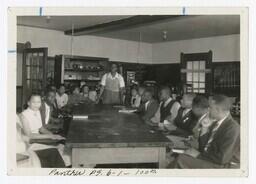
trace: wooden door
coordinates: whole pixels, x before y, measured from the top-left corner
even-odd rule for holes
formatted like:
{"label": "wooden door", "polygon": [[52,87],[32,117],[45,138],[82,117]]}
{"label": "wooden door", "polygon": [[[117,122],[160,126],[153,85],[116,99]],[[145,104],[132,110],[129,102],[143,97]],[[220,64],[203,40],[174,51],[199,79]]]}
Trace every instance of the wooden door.
{"label": "wooden door", "polygon": [[208,51],[210,52],[202,53],[191,53],[187,54],[181,53],[181,80],[184,88],[184,92],[191,93],[208,94],[212,93],[212,51]]}
{"label": "wooden door", "polygon": [[41,94],[43,93],[45,88],[46,88],[46,70],[47,64],[48,48],[27,48],[29,49],[24,49],[23,54],[23,81],[22,79],[23,86],[23,104],[25,104],[28,97],[33,93],[37,93]]}

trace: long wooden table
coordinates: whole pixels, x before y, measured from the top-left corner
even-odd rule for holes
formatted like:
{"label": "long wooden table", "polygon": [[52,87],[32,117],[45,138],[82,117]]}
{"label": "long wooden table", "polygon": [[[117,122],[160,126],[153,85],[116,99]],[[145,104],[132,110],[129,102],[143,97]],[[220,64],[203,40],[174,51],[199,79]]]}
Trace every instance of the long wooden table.
{"label": "long wooden table", "polygon": [[165,168],[166,146],[171,143],[164,135],[157,131],[151,129],[148,125],[144,124],[138,115],[134,113],[122,113],[118,112],[119,109],[111,106],[101,105],[85,105],[81,104],[74,107],[73,112],[74,116],[79,115],[88,115],[88,119],[79,120],[73,119],[70,125],[66,143],[66,145],[72,149],[72,167],[78,168],[81,167],[89,167],[94,164],[112,164],[117,163],[121,164],[126,163],[159,163],[159,168]]}

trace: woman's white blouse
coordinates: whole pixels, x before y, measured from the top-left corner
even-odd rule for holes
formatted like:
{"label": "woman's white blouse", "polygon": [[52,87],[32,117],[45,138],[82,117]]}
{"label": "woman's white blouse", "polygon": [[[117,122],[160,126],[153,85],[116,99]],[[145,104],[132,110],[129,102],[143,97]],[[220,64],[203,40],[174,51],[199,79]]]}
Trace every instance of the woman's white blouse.
{"label": "woman's white blouse", "polygon": [[29,108],[28,108],[22,112],[23,117],[24,116],[28,123],[29,127],[31,131],[31,133],[39,133],[39,130],[42,126],[42,122],[41,115],[39,109],[38,111],[34,111]]}

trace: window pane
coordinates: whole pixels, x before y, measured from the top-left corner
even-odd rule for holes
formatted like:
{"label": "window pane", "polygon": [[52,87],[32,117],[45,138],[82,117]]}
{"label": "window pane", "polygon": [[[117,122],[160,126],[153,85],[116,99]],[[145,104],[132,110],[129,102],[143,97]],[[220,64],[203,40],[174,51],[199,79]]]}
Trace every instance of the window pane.
{"label": "window pane", "polygon": [[193,88],[198,88],[198,86],[199,88],[198,83],[193,83]]}
{"label": "window pane", "polygon": [[190,61],[188,62],[187,63],[187,69],[192,69],[192,62]]}
{"label": "window pane", "polygon": [[200,73],[193,73],[193,81],[199,81],[198,77],[200,76],[198,74]]}
{"label": "window pane", "polygon": [[199,93],[205,93],[205,89],[201,89],[200,88]]}
{"label": "window pane", "polygon": [[193,64],[193,70],[198,70],[199,68],[199,61],[194,61]]}
{"label": "window pane", "polygon": [[195,93],[198,93],[200,91],[197,89],[193,89],[194,94]]}
{"label": "window pane", "polygon": [[200,69],[205,69],[205,61],[200,61]]}
{"label": "window pane", "polygon": [[31,60],[32,54],[30,53],[28,53],[26,57],[26,65],[31,65],[31,61],[33,60]]}
{"label": "window pane", "polygon": [[199,88],[205,88],[205,83],[199,83]]}
{"label": "window pane", "polygon": [[188,72],[186,76],[187,76],[187,81],[192,81],[192,73],[190,72]]}
{"label": "window pane", "polygon": [[205,82],[205,73],[201,73],[203,72],[199,73],[199,81],[201,82]]}

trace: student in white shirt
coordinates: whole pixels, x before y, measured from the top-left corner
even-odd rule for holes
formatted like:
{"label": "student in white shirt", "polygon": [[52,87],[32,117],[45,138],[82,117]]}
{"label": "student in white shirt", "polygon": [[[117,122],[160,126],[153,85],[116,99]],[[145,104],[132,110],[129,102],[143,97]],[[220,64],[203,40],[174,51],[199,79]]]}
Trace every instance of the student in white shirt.
{"label": "student in white shirt", "polygon": [[[41,96],[37,94],[33,94],[29,97],[28,102],[28,108],[22,112],[20,116],[22,124],[23,129],[26,136],[30,139],[50,139],[61,140],[65,139],[65,138],[59,135],[54,134],[48,130],[43,126],[42,117],[40,112],[40,108],[42,103]],[[55,148],[57,148],[62,156],[64,161],[65,161],[66,165],[70,165],[71,161],[70,160],[70,156],[65,154],[64,151],[64,146],[60,144]],[[39,144],[35,144],[31,149],[43,149],[48,148],[48,145]]]}
{"label": "student in white shirt", "polygon": [[68,101],[68,96],[65,92],[65,88],[64,84],[61,84],[56,94],[56,99],[59,110],[60,109],[67,105]]}
{"label": "student in white shirt", "polygon": [[[16,118],[16,148],[17,166],[20,167],[34,167],[55,168],[61,168],[65,167],[65,164],[57,148],[53,146],[50,146],[37,143],[32,143],[31,145],[29,138],[25,135],[24,134],[24,130],[21,123],[19,115],[17,115]],[[20,160],[19,161],[19,157],[23,157],[25,159]]]}
{"label": "student in white shirt", "polygon": [[131,107],[136,108],[138,108],[140,106],[141,98],[139,94],[138,93],[137,89],[136,88],[132,88],[131,93],[132,97],[131,95]]}

